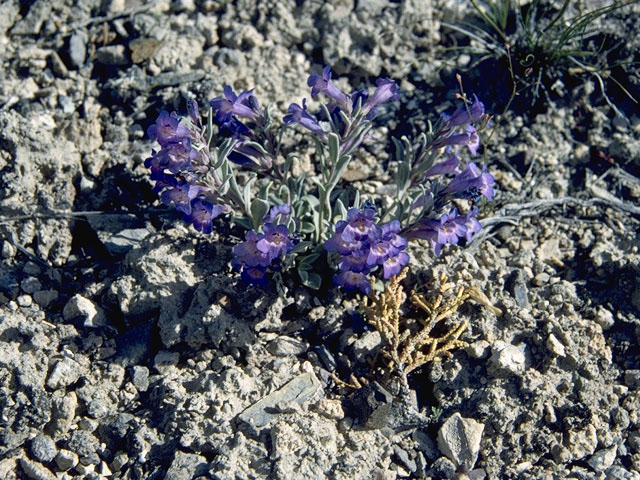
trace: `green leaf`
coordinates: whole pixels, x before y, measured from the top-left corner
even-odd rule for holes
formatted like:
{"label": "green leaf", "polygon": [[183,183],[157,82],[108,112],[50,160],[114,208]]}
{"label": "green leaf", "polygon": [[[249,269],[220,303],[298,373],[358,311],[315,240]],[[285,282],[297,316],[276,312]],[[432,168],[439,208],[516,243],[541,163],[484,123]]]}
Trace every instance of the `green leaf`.
{"label": "green leaf", "polygon": [[408,162],[403,161],[398,164],[398,168],[396,176],[396,184],[399,192],[403,191],[406,188],[410,173],[410,167]]}
{"label": "green leaf", "polygon": [[272,186],[273,186],[273,182],[271,181],[261,187],[258,194],[258,198],[267,201],[269,197],[269,192]]}
{"label": "green leaf", "polygon": [[262,223],[265,216],[269,210],[269,204],[264,200],[260,198],[255,198],[251,203],[250,210],[254,228],[257,231],[259,227]]}
{"label": "green leaf", "polygon": [[308,241],[300,241],[295,245],[293,249],[290,253],[294,254],[298,254],[303,252],[307,250],[313,243],[314,242]]}
{"label": "green leaf", "polygon": [[247,182],[243,188],[242,195],[243,201],[246,209],[250,210],[251,200],[251,190],[252,186],[256,179],[256,175],[254,174]]}
{"label": "green leaf", "polygon": [[253,148],[258,151],[261,155],[266,156],[270,156],[269,152],[266,151],[262,145],[256,142],[250,141],[244,141],[242,146],[247,146]]}
{"label": "green leaf", "polygon": [[302,221],[300,224],[300,232],[303,233],[311,233],[315,231],[315,227],[314,223],[310,222]]}
{"label": "green leaf", "polygon": [[339,159],[339,152],[340,144],[338,135],[332,132],[328,134],[329,154],[330,161],[332,166],[336,166]]}
{"label": "green leaf", "polygon": [[301,279],[301,283],[306,286],[312,289],[317,290],[319,289],[322,283],[321,277],[317,273],[311,272],[311,273],[303,271],[298,271]]}
{"label": "green leaf", "polygon": [[343,220],[347,218],[347,214],[348,212],[341,199],[337,199],[336,204],[337,209],[340,213],[340,219],[344,219]]}
{"label": "green leaf", "polygon": [[300,258],[299,264],[302,268],[303,265],[306,269],[310,268],[313,263],[314,262],[320,257],[320,253],[312,253],[310,254]]}
{"label": "green leaf", "polygon": [[297,158],[295,154],[291,153],[289,154],[288,154],[283,165],[283,171],[285,174],[290,172],[292,164],[294,159]]}
{"label": "green leaf", "polygon": [[233,222],[248,230],[252,229],[253,227],[252,223],[250,219],[246,217],[233,217]]}

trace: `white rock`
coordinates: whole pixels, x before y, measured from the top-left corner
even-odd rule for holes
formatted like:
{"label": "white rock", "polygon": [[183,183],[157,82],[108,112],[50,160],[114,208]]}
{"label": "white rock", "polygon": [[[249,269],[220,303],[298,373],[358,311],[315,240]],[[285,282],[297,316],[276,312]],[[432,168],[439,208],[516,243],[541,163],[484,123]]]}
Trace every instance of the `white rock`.
{"label": "white rock", "polygon": [[63,316],[65,320],[70,321],[79,318],[84,319],[84,326],[87,327],[95,327],[94,328],[106,325],[106,317],[103,311],[97,308],[92,301],[78,294],[77,294],[68,301],[63,310]]}
{"label": "white rock", "polygon": [[587,463],[592,467],[595,472],[599,473],[603,472],[607,469],[612,465],[616,458],[617,451],[617,447],[618,446],[614,445],[608,448],[600,450],[593,455],[588,461]]}
{"label": "white rock", "polygon": [[55,459],[56,465],[61,471],[65,471],[69,470],[77,465],[79,460],[78,455],[74,452],[65,449],[61,449],[58,453]]}
{"label": "white rock", "polygon": [[438,433],[437,440],[440,451],[456,464],[466,470],[471,469],[477,460],[479,452],[484,425],[476,420],[468,418],[463,418],[459,413],[455,413],[445,421]]}
{"label": "white rock", "polygon": [[525,370],[525,358],[524,349],[526,345],[522,344],[519,346],[510,345],[503,342],[497,342],[493,346],[492,351],[493,349],[492,355],[489,361],[491,367],[496,372],[504,372],[514,374],[522,374]]}
{"label": "white rock", "polygon": [[546,344],[547,348],[556,356],[565,357],[565,349],[564,345],[560,342],[554,334],[550,334],[547,339]]}

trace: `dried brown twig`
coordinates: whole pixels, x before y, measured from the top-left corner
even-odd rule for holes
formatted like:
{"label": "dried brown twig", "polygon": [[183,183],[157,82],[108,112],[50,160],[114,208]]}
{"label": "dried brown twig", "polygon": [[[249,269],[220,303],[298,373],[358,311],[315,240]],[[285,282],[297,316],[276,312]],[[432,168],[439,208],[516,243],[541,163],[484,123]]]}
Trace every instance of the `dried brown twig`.
{"label": "dried brown twig", "polygon": [[396,372],[406,381],[406,374],[427,363],[440,360],[452,350],[467,344],[459,338],[469,324],[465,321],[457,322],[442,336],[433,336],[433,329],[446,319],[452,316],[466,300],[472,299],[487,306],[497,315],[501,315],[502,311],[492,305],[484,294],[475,288],[459,287],[454,297],[445,299],[445,293],[455,286],[446,282],[446,277],[441,277],[440,293],[430,300],[413,291],[410,297],[412,303],[426,313],[427,317],[418,319],[417,329],[412,322],[403,320],[400,310],[407,297],[400,283],[407,275],[408,269],[406,268],[393,278],[383,292],[378,295],[371,294],[365,308],[368,321],[380,333],[384,343],[380,354],[388,360],[385,366],[387,373]]}

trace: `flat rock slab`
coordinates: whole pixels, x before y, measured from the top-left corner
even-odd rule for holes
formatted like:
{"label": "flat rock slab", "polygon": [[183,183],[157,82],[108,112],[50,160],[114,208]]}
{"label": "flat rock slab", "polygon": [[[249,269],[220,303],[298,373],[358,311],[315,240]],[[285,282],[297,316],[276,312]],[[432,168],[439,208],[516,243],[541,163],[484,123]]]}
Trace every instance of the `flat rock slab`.
{"label": "flat rock slab", "polygon": [[258,431],[270,423],[278,414],[283,406],[290,405],[294,403],[300,406],[307,402],[318,399],[322,394],[322,385],[313,372],[307,372],[298,376],[290,381],[278,390],[266,396],[245,410],[238,416],[239,420],[246,423]]}
{"label": "flat rock slab", "polygon": [[438,433],[437,441],[439,449],[443,453],[457,465],[467,470],[473,467],[478,457],[482,435],[485,425],[471,418],[463,418],[460,414],[456,412],[444,422]]}

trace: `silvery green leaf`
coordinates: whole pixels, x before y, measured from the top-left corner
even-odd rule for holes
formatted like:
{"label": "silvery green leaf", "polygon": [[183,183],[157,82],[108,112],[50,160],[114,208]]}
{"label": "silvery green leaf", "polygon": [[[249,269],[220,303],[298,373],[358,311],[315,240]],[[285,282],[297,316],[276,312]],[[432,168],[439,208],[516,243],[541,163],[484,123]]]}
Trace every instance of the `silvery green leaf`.
{"label": "silvery green leaf", "polygon": [[313,245],[313,242],[309,241],[300,241],[295,245],[293,249],[290,253],[293,253],[298,254],[303,252]]}
{"label": "silvery green leaf", "polygon": [[254,229],[257,230],[262,223],[264,218],[269,210],[269,204],[264,200],[260,198],[255,198],[251,203],[250,209],[251,215],[253,222]]}
{"label": "silvery green leaf", "polygon": [[252,223],[250,219],[246,217],[233,217],[233,222],[239,225],[245,229],[248,230],[252,229],[253,227]]}
{"label": "silvery green leaf", "polygon": [[354,203],[353,204],[354,208],[360,208],[361,199],[360,192],[359,190],[356,190],[355,193]]}
{"label": "silvery green leaf", "polygon": [[298,270],[301,281],[302,284],[312,289],[317,290],[320,288],[322,281],[321,277],[317,273]]}
{"label": "silvery green leaf", "polygon": [[337,210],[338,208],[339,214],[341,219],[346,219],[347,217],[347,210],[343,203],[341,199],[337,199],[336,204]]}
{"label": "silvery green leaf", "polygon": [[242,195],[242,196],[246,210],[250,210],[251,200],[251,190],[252,186],[256,179],[256,175],[254,174],[247,182],[243,188]]}
{"label": "silvery green leaf", "polygon": [[324,151],[324,146],[320,140],[320,139],[315,136],[311,136],[312,139],[315,145],[317,160],[318,158],[318,166],[321,171],[327,167],[326,162]]}
{"label": "silvery green leaf", "polygon": [[312,233],[315,231],[315,227],[314,223],[309,222],[305,221],[301,221],[303,222],[300,222],[300,232],[303,233]]}
{"label": "silvery green leaf", "polygon": [[297,158],[295,154],[291,153],[289,154],[288,154],[283,165],[283,172],[287,173],[290,172],[292,163],[295,158]]}
{"label": "silvery green leaf", "polygon": [[411,172],[409,163],[405,161],[401,161],[398,165],[397,169],[396,180],[396,184],[399,192],[402,192],[406,188],[409,178]]}
{"label": "silvery green leaf", "polygon": [[308,272],[304,269],[302,269],[298,268],[298,273],[303,283],[304,283],[307,278],[308,280]]}
{"label": "silvery green leaf", "polygon": [[301,201],[305,202],[311,206],[312,207],[317,207],[319,206],[319,202],[318,198],[312,195],[304,195],[301,199]]}
{"label": "silvery green leaf", "polygon": [[346,129],[348,130],[351,128],[352,124],[352,122],[349,116],[348,116],[341,110],[340,109],[339,114],[344,124]]}
{"label": "silvery green leaf", "polygon": [[258,194],[258,198],[267,201],[269,197],[269,193],[272,186],[273,186],[273,182],[269,180],[269,182],[262,186],[259,191]]}
{"label": "silvery green leaf", "polygon": [[331,164],[335,166],[339,160],[339,153],[340,145],[339,136],[332,132],[328,134],[329,156]]}
{"label": "silvery green leaf", "polygon": [[222,167],[223,164],[227,161],[227,157],[222,157],[218,158],[218,155],[214,153],[213,157],[214,163],[212,167],[213,170],[216,170]]}
{"label": "silvery green leaf", "polygon": [[323,111],[325,118],[328,118],[331,128],[332,131],[336,131],[337,129],[330,112],[329,111],[325,103],[321,104],[321,108]]}
{"label": "silvery green leaf", "polygon": [[368,133],[372,126],[372,125],[368,123],[358,127],[351,136],[350,134],[348,141],[350,142],[350,147],[341,153],[343,155],[347,155],[351,153],[354,149],[362,143],[364,136]]}
{"label": "silvery green leaf", "polygon": [[406,158],[404,156],[405,150],[401,141],[394,137],[392,137],[392,141],[394,145],[395,151],[395,158],[399,161],[400,161]]}
{"label": "silvery green leaf", "polygon": [[300,264],[312,265],[320,256],[320,253],[313,253],[304,257],[300,260]]}
{"label": "silvery green leaf", "polygon": [[213,110],[210,105],[208,109],[207,124],[206,132],[207,136],[207,145],[210,146],[213,133]]}
{"label": "silvery green leaf", "polygon": [[225,195],[229,190],[230,184],[230,176],[227,176],[222,182],[220,186],[217,189],[218,191],[221,196]]}
{"label": "silvery green leaf", "polygon": [[235,139],[231,138],[224,140],[220,146],[216,148],[218,158],[226,158],[230,152],[235,146],[237,142]]}
{"label": "silvery green leaf", "polygon": [[328,183],[327,189],[332,190],[337,184],[350,163],[352,157],[349,155],[342,155],[339,160]]}
{"label": "silvery green leaf", "polygon": [[258,151],[261,155],[266,156],[270,156],[269,152],[260,144],[256,142],[250,141],[244,141],[242,146],[247,146],[253,148]]}

